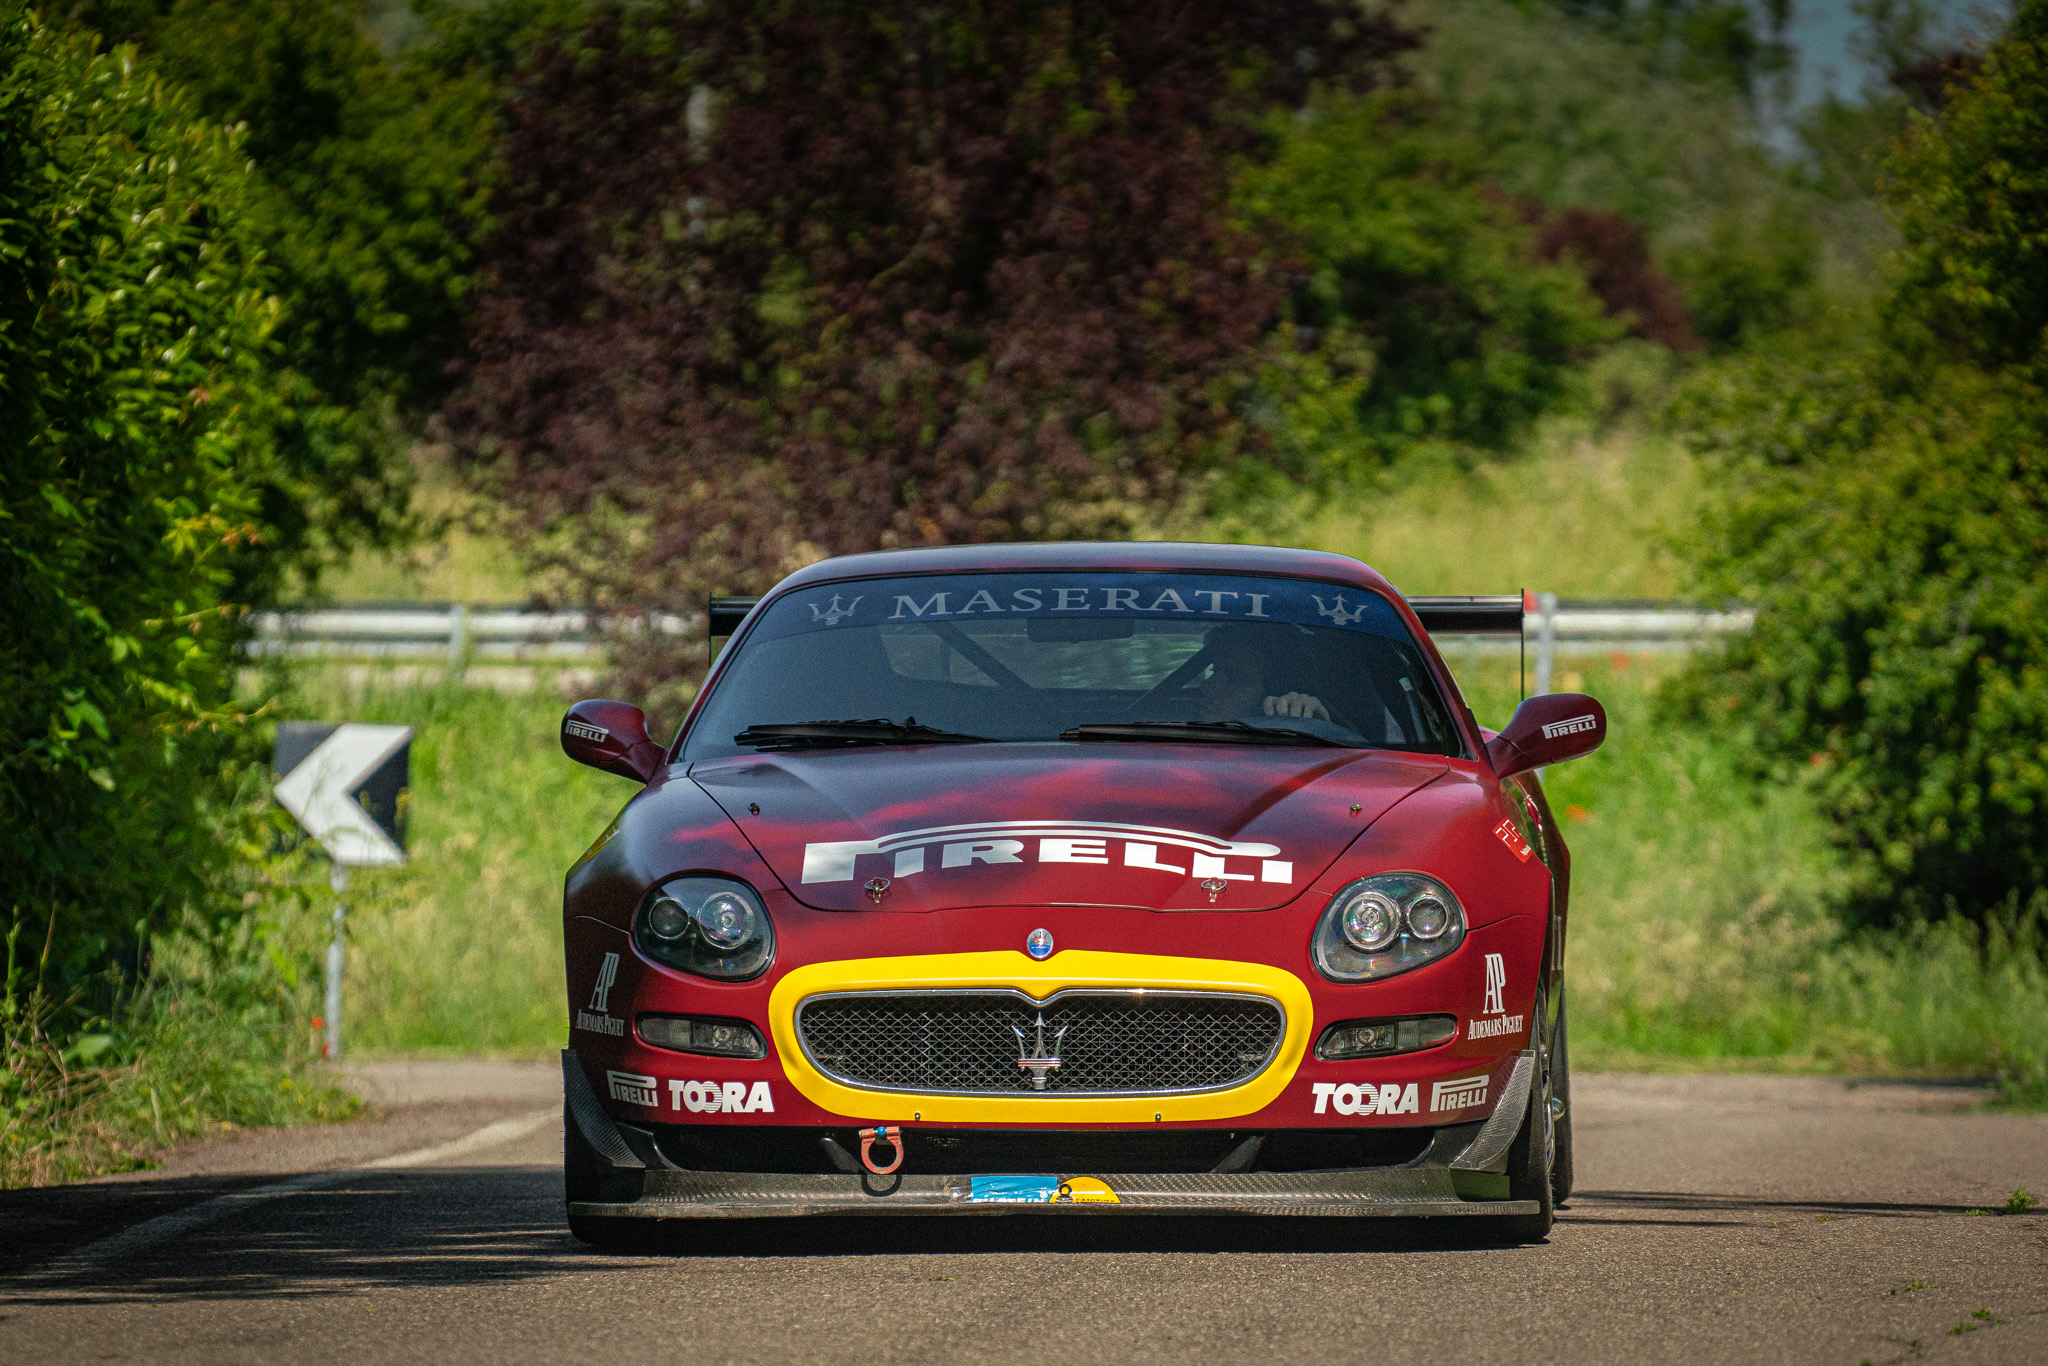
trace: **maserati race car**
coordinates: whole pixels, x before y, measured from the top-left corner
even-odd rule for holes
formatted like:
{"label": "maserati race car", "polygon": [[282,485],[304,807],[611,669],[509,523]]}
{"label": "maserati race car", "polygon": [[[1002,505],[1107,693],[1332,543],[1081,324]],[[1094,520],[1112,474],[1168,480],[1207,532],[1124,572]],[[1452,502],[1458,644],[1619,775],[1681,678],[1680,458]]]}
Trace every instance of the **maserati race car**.
{"label": "maserati race car", "polygon": [[[1499,735],[1479,728],[1414,607],[1365,564],[1329,553],[1214,545],[1043,544],[885,552],[831,559],[794,573],[757,602],[714,601],[714,631],[731,634],[673,743],[654,744],[638,707],[581,701],[563,719],[560,742],[571,758],[644,784],[566,876],[566,1191],[572,1232],[600,1244],[661,1219],[770,1215],[1180,1212],[1490,1218],[1487,1237],[1541,1238],[1571,1181],[1563,967],[1569,863],[1536,770],[1597,748],[1607,725],[1599,703],[1576,693],[1528,698]],[[1471,629],[1484,604],[1424,601],[1444,629]],[[1494,607],[1520,629],[1521,600]]]}

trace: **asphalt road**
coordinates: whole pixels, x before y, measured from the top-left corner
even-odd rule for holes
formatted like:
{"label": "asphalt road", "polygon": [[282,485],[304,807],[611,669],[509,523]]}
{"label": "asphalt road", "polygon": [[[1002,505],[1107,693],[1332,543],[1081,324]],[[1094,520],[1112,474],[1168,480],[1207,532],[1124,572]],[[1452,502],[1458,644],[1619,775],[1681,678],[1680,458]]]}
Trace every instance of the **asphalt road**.
{"label": "asphalt road", "polygon": [[1974,1113],[1964,1091],[1796,1078],[1581,1076],[1575,1079],[1581,1188],[1546,1244],[1502,1250],[1456,1246],[1446,1222],[1012,1218],[688,1225],[656,1252],[599,1256],[568,1238],[560,1214],[556,1085],[551,1069],[457,1064],[372,1075],[373,1119],[339,1128],[235,1136],[177,1153],[162,1172],[0,1197],[0,1361],[269,1363],[718,1362],[1619,1362],[2048,1362],[2048,1216],[1999,1214],[2015,1185],[2048,1195],[2048,1117]]}

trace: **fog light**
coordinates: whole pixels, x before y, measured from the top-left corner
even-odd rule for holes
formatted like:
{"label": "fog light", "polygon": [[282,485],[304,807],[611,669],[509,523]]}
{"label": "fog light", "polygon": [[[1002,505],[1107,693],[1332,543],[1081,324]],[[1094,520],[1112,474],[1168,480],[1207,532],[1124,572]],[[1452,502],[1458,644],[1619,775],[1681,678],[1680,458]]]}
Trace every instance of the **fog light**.
{"label": "fog light", "polygon": [[1325,1029],[1314,1052],[1319,1059],[1333,1061],[1403,1053],[1436,1046],[1452,1039],[1458,1030],[1455,1018],[1446,1014],[1394,1020],[1340,1022]]}
{"label": "fog light", "polygon": [[640,1036],[648,1044],[677,1051],[745,1058],[765,1057],[765,1045],[758,1031],[745,1021],[664,1015],[641,1015],[637,1022]]}

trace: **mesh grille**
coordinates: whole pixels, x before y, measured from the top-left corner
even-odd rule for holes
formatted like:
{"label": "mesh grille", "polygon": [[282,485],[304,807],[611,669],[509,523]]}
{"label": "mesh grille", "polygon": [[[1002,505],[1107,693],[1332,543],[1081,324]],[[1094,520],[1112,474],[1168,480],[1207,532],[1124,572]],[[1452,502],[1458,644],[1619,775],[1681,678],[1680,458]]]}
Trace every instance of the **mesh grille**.
{"label": "mesh grille", "polygon": [[1019,1066],[1020,1057],[1038,1053],[1039,1019],[1044,1018],[1043,1054],[1059,1058],[1058,1069],[1044,1069],[1044,1094],[1140,1094],[1225,1088],[1259,1074],[1277,1050],[1284,1029],[1281,1011],[1269,1001],[1223,996],[1067,992],[1039,1007],[1011,993],[866,994],[824,998],[804,1003],[797,1024],[806,1054],[823,1072],[849,1084],[873,1089],[955,1093],[1038,1093],[1032,1070]]}

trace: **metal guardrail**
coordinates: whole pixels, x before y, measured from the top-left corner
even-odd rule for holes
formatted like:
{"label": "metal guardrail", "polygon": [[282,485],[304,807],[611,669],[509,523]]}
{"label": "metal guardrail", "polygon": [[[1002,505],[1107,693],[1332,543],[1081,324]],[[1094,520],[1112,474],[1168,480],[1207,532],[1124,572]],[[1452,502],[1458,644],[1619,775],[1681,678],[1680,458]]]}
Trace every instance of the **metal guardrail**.
{"label": "metal guardrail", "polygon": [[[330,657],[364,659],[463,658],[504,662],[585,661],[600,652],[595,617],[581,610],[535,611],[515,607],[382,603],[349,604],[303,612],[265,612],[256,614],[250,652],[261,656]],[[664,634],[685,634],[697,624],[690,618],[665,613],[644,624]]]}
{"label": "metal guardrail", "polygon": [[[365,603],[340,605],[311,611],[257,613],[251,652],[258,655],[358,659],[447,659],[491,663],[589,662],[600,654],[599,619],[582,610],[534,611],[517,607],[440,604]],[[1535,611],[1524,615],[1522,638],[1435,632],[1446,651],[1496,653],[1530,648],[1541,683],[1546,646],[1554,652],[1612,651],[1650,653],[1690,649],[1752,626],[1754,613],[1746,609],[1713,611],[1668,602],[1560,600],[1551,594],[1537,594]],[[687,635],[705,628],[703,615],[661,614],[623,624],[668,635]]]}

